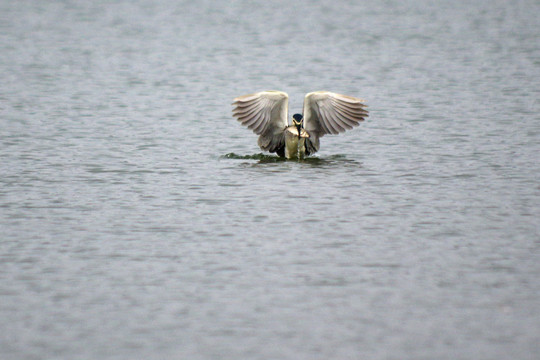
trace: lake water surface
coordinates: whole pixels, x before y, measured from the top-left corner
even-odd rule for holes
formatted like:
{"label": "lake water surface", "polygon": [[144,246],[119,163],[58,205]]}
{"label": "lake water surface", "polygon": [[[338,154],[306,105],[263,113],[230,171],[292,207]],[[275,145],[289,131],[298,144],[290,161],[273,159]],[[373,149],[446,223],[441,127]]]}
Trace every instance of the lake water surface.
{"label": "lake water surface", "polygon": [[[0,1],[0,359],[537,359],[540,352],[540,26],[538,1],[235,1],[39,1]],[[231,100],[240,95],[271,88],[289,93],[291,113],[301,111],[304,93],[323,89],[365,98],[371,115],[358,129],[321,139],[321,151],[305,161],[284,161],[260,153],[256,137],[231,117]]]}

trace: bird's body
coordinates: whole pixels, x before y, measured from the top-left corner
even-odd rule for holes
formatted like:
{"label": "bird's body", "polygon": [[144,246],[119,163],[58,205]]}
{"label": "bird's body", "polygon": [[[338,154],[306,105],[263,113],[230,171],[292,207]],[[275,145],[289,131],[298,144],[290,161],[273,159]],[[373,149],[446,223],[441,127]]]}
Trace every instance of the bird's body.
{"label": "bird's body", "polygon": [[291,126],[288,121],[288,94],[278,91],[263,91],[257,93],[241,96],[234,99],[233,116],[259,136],[258,145],[263,150],[276,153],[280,156],[289,159],[302,158],[318,151],[320,146],[319,139],[326,134],[338,134],[356,126],[367,117],[368,113],[361,99],[326,91],[319,91],[306,94],[303,107],[303,115],[294,114]]}
{"label": "bird's body", "polygon": [[300,130],[300,136],[298,136],[298,129],[293,125],[285,128],[285,157],[289,159],[296,158],[304,158],[306,152],[305,148],[305,144],[306,138],[310,138],[306,131],[303,129]]}

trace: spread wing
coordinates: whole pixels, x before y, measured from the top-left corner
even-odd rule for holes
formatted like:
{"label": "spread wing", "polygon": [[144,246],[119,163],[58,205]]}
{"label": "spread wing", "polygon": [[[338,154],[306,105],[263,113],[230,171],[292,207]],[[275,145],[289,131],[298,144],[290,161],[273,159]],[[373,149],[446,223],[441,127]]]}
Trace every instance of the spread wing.
{"label": "spread wing", "polygon": [[232,104],[234,106],[233,115],[242,125],[246,126],[259,136],[258,144],[263,150],[280,153],[284,151],[285,142],[284,131],[288,124],[287,120],[288,114],[288,94],[278,91],[263,91],[256,93],[237,97]]}
{"label": "spread wing", "polygon": [[306,94],[303,107],[304,127],[311,137],[306,140],[306,152],[311,154],[319,150],[319,138],[327,134],[338,134],[357,126],[368,116],[368,112],[365,108],[364,100],[349,96],[326,91],[319,91]]}

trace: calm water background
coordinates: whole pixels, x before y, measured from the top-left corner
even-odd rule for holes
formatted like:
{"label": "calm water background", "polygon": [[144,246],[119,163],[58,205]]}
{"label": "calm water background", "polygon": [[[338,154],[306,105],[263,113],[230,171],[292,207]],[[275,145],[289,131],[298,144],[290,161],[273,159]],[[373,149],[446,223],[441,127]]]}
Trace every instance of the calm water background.
{"label": "calm water background", "polygon": [[[0,359],[488,359],[537,359],[540,351],[540,115],[540,3],[536,1],[225,1],[6,1],[0,1]],[[240,126],[229,114],[233,97],[267,88],[289,92],[292,112],[300,111],[305,92],[324,89],[366,98],[370,119],[352,132],[322,139],[321,152],[307,162],[283,161],[259,155],[255,135]]]}

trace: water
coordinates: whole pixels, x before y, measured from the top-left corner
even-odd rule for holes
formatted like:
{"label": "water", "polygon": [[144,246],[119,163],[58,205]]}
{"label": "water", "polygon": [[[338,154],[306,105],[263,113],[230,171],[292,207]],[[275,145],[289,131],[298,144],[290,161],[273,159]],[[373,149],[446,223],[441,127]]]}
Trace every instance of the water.
{"label": "water", "polygon": [[[330,1],[232,1],[221,4],[210,1],[21,1],[0,2],[0,299],[0,359],[167,359],[536,359],[540,350],[540,258],[540,168],[540,51],[537,1],[368,2]],[[365,98],[371,115],[359,128],[341,135],[323,137],[318,155],[304,161],[284,161],[260,152],[254,135],[232,119],[230,102],[236,96],[270,88],[289,92],[291,113],[300,111],[304,93],[325,89]]]}

